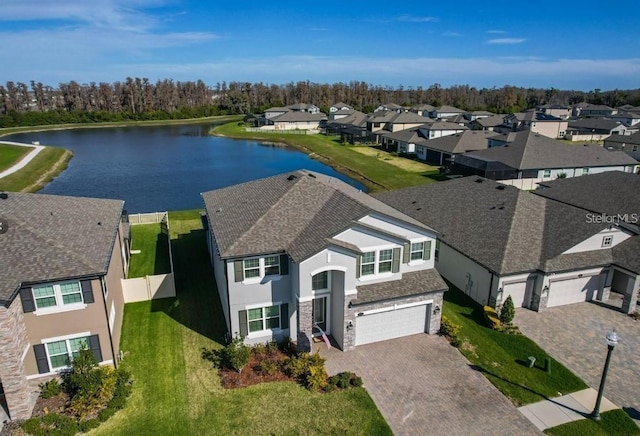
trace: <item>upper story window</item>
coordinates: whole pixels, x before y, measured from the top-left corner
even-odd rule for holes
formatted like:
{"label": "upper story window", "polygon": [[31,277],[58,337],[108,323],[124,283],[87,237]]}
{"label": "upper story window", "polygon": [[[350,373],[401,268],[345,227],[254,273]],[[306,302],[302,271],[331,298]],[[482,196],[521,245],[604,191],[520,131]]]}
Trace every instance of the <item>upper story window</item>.
{"label": "upper story window", "polygon": [[379,255],[378,272],[380,273],[391,272],[392,268],[393,253],[392,249],[386,249],[384,250],[380,250]]}
{"label": "upper story window", "polygon": [[394,273],[399,271],[400,257],[400,248],[394,248],[390,249],[383,249],[375,251],[366,252],[358,256],[357,261],[357,277],[388,273]]}
{"label": "upper story window", "polygon": [[94,302],[92,286],[90,280],[84,281],[71,281],[55,283],[51,283],[22,288],[20,293],[24,313],[36,312],[36,315],[45,314],[84,308],[86,304]]}
{"label": "upper story window", "polygon": [[370,275],[375,274],[375,268],[376,252],[368,252],[363,254],[361,258],[360,271],[360,275]]}
{"label": "upper story window", "polygon": [[544,178],[548,178],[551,177],[551,170],[549,169],[545,169],[543,175]]}
{"label": "upper story window", "polygon": [[582,168],[582,175],[588,175],[589,173],[589,168]]}
{"label": "upper story window", "polygon": [[312,277],[312,290],[316,291],[319,290],[323,290],[328,289],[328,271],[324,271],[317,274]]}
{"label": "upper story window", "polygon": [[418,260],[423,260],[424,254],[424,242],[420,242],[418,243],[412,243],[410,249],[410,259],[411,261]]}
{"label": "upper story window", "polygon": [[257,257],[234,261],[234,276],[235,282],[240,282],[247,279],[254,279],[269,276],[288,275],[288,259],[286,255],[272,255],[274,256]]}
{"label": "upper story window", "polygon": [[613,238],[613,236],[604,236],[602,242],[602,247],[608,247],[612,246]]}

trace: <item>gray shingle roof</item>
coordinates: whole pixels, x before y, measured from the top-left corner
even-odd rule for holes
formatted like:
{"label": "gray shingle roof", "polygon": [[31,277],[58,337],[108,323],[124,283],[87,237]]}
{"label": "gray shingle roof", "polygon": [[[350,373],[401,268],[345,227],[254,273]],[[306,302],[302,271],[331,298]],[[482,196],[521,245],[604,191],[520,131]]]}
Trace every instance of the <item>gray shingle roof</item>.
{"label": "gray shingle roof", "polygon": [[121,217],[124,202],[119,200],[111,200],[22,193],[7,193],[7,199],[0,199],[0,216],[9,222],[9,230],[0,236],[0,302],[5,303],[13,300],[21,284],[58,280],[86,276],[106,274]]}
{"label": "gray shingle roof", "polygon": [[504,120],[505,116],[503,115],[494,115],[489,117],[478,119],[473,122],[475,122],[486,128],[487,127],[495,127],[500,125],[504,123]]}
{"label": "gray shingle roof", "polygon": [[445,105],[441,105],[443,106],[436,107],[433,112],[442,113],[464,113],[465,111],[461,109],[451,106]]}
{"label": "gray shingle roof", "polygon": [[354,306],[373,302],[387,301],[421,295],[432,292],[449,290],[447,285],[435,269],[430,269],[402,274],[402,280],[390,281],[367,285],[357,286],[357,298],[350,301]]}
{"label": "gray shingle roof", "polygon": [[[560,256],[565,251],[605,228],[605,224],[590,223],[586,220],[585,211],[575,207],[549,200],[537,195],[479,177],[467,177],[449,181],[392,191],[374,195],[379,199],[440,232],[442,242],[465,254],[490,270],[502,275],[548,268],[556,272],[558,265],[547,263]],[[560,266],[568,269],[582,261],[576,257],[563,257]]]}
{"label": "gray shingle roof", "polygon": [[314,121],[318,121],[327,119],[327,116],[323,113],[318,113],[314,114],[306,112],[300,111],[290,111],[272,118],[271,119],[272,121],[277,122],[297,122]]}
{"label": "gray shingle roof", "polygon": [[474,150],[482,150],[488,148],[488,139],[490,138],[502,136],[494,132],[488,131],[478,131],[470,130],[464,132],[428,140],[423,145],[430,149],[442,151],[447,153],[456,154],[463,153]]}
{"label": "gray shingle roof", "polygon": [[460,125],[459,124],[447,121],[435,121],[424,128],[427,130],[468,130],[468,127]]}
{"label": "gray shingle roof", "polygon": [[287,252],[294,261],[298,262],[328,246],[328,239],[352,225],[354,221],[373,211],[430,230],[430,228],[385,204],[337,179],[305,170],[299,170],[293,172],[202,193],[210,224],[222,258],[229,258],[268,253]]}
{"label": "gray shingle roof", "polygon": [[588,119],[583,119],[571,121],[570,120],[568,124],[569,128],[576,129],[583,131],[590,130],[605,130],[610,131],[617,127],[621,126],[623,124],[618,121],[602,118],[586,118]]}
{"label": "gray shingle roof", "polygon": [[604,142],[605,148],[607,145],[607,143],[622,143],[634,145],[640,145],[640,132],[637,132],[631,135],[623,135],[615,134],[605,138]]}
{"label": "gray shingle roof", "polygon": [[513,134],[514,140],[506,145],[469,153],[465,155],[469,158],[487,161],[499,161],[512,168],[520,170],[535,169],[597,167],[619,165],[632,165],[638,163],[633,158],[624,152],[607,150],[597,145],[577,145],[567,144],[530,131],[526,130]]}

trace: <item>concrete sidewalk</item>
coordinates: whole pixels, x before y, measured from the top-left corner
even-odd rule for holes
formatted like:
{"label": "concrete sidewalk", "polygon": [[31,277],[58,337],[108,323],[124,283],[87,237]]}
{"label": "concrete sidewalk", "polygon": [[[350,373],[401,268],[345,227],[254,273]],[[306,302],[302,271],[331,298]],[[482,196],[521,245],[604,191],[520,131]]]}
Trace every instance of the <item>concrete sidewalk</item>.
{"label": "concrete sidewalk", "polygon": [[18,171],[23,168],[37,156],[44,148],[44,146],[27,144],[23,143],[14,142],[6,141],[0,141],[0,143],[12,145],[15,145],[32,148],[34,149],[26,155],[18,162],[14,165],[4,171],[0,172],[0,178],[3,178]]}
{"label": "concrete sidewalk", "polygon": [[[597,391],[591,388],[573,393],[521,407],[517,409],[534,424],[541,431],[553,427],[577,420],[588,418],[594,408],[597,397]],[[601,413],[619,408],[603,396],[600,409]]]}

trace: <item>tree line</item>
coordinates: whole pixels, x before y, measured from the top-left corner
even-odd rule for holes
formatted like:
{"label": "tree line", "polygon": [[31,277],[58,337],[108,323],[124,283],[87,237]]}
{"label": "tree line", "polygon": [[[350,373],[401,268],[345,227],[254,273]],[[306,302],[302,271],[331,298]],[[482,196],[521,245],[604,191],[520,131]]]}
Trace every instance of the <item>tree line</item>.
{"label": "tree line", "polygon": [[0,85],[0,127],[43,124],[191,118],[228,114],[259,113],[270,107],[312,102],[326,112],[333,103],[342,102],[366,113],[385,103],[395,103],[405,106],[428,104],[435,106],[450,105],[467,110],[486,110],[498,113],[514,112],[544,104],[556,104],[569,105],[581,102],[606,105],[614,107],[626,104],[640,106],[640,89],[603,91],[599,89],[585,91],[517,87],[506,85],[500,88],[479,88],[468,85],[442,86],[436,83],[428,87],[397,87],[374,85],[361,81],[342,82],[330,84],[305,81],[291,82],[282,85],[244,82],[219,82],[210,87],[202,81],[174,81],[170,79],[159,80],[153,83],[147,78],[128,78],[121,82],[80,84],[72,80],[54,87],[33,81],[29,83],[7,81],[4,86]]}

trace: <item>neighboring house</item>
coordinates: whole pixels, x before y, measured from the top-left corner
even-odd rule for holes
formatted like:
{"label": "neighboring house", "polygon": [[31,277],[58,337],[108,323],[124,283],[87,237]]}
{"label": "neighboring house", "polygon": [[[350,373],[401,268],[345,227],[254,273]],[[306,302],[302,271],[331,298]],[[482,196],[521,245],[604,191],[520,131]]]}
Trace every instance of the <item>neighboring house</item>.
{"label": "neighboring house", "polygon": [[[631,289],[628,305],[637,291],[640,280],[640,260],[637,247],[640,240],[637,232],[627,226],[589,220],[586,210],[479,177],[468,177],[377,194],[377,198],[441,233],[436,258],[436,269],[448,280],[480,304],[499,307],[510,294],[516,307],[525,307],[535,311],[541,311],[547,308],[591,300],[607,300],[611,288]],[[607,189],[597,189],[586,194],[601,198],[609,197]],[[637,197],[637,186],[630,192]]]}
{"label": "neighboring house", "polygon": [[[546,198],[577,207],[585,211],[585,217],[589,222],[596,223],[603,222],[609,225],[609,231],[614,232],[610,237],[606,235],[601,241],[594,239],[592,247],[597,249],[599,241],[601,247],[611,247],[613,260],[609,277],[612,291],[623,294],[622,312],[627,313],[635,312],[640,284],[640,221],[640,175],[618,172],[609,172],[572,179],[562,179],[541,183],[535,193]],[[620,235],[620,232],[630,233],[634,236],[620,242],[616,234]]]}
{"label": "neighboring house", "polygon": [[618,121],[615,121],[611,119],[597,118],[588,118],[569,121],[566,138],[572,141],[600,141],[611,135],[626,135],[628,128],[623,124]]}
{"label": "neighboring house", "polygon": [[580,109],[579,117],[584,118],[589,118],[596,117],[594,118],[603,117],[610,117],[617,114],[618,110],[605,105],[586,105]]}
{"label": "neighboring house", "polygon": [[574,118],[577,118],[581,116],[581,113],[584,108],[590,106],[590,104],[585,102],[581,102],[571,106],[572,110],[572,115],[570,115]]}
{"label": "neighboring house", "polygon": [[320,108],[312,104],[300,103],[296,103],[298,104],[288,105],[286,108],[290,109],[291,111],[298,112],[305,112],[311,114],[319,114],[320,112]]}
{"label": "neighboring house", "polygon": [[412,112],[404,112],[400,113],[397,113],[390,117],[384,124],[383,129],[390,132],[396,132],[407,129],[414,128],[418,126],[423,125],[427,123],[431,123],[433,120],[430,119]]}
{"label": "neighboring house", "polygon": [[471,122],[477,120],[491,117],[495,115],[494,113],[486,111],[470,111],[465,113],[464,114],[464,118]]}
{"label": "neighboring house", "polygon": [[548,105],[543,105],[536,107],[536,110],[543,113],[565,120],[568,120],[571,116],[572,112],[572,108],[568,106],[555,104],[546,104]]}
{"label": "neighboring house", "polygon": [[434,165],[447,166],[459,155],[470,151],[483,150],[488,148],[488,140],[499,135],[492,132],[467,130],[467,131],[429,140],[424,140],[416,144],[416,152],[417,158]]}
{"label": "neighboring house", "polygon": [[604,148],[610,150],[615,150],[622,151],[628,154],[633,158],[640,161],[640,132],[628,136],[626,135],[612,135],[604,139]]}
{"label": "neighboring house", "polygon": [[477,118],[469,123],[468,127],[473,130],[494,131],[497,127],[503,125],[504,121],[505,115],[494,115],[489,117],[483,118]]}
{"label": "neighboring house", "polygon": [[326,122],[323,127],[327,135],[341,135],[341,142],[347,142],[352,144],[361,143],[375,142],[376,136],[367,130],[367,115],[358,111],[353,111],[353,113],[341,118]]}
{"label": "neighboring house", "polygon": [[301,111],[290,111],[276,117],[270,118],[270,120],[274,124],[268,124],[259,128],[263,130],[318,130],[321,122],[327,119],[326,115],[322,113],[312,113]]}
{"label": "neighboring house", "polygon": [[640,113],[636,112],[625,112],[621,111],[611,117],[612,120],[617,121],[622,123],[628,127],[635,126],[640,124]]}
{"label": "neighboring house", "polygon": [[[534,111],[527,111],[525,112],[514,113],[504,117],[504,124],[509,126],[509,130],[513,132],[517,131],[528,130],[552,138],[564,138],[568,125],[568,121],[542,112]],[[493,129],[504,133],[508,133],[503,129]]]}
{"label": "neighboring house", "polygon": [[383,104],[377,107],[374,111],[375,112],[385,111],[392,112],[396,112],[400,113],[405,111],[405,108],[397,104],[393,103],[386,103],[388,104]]}
{"label": "neighboring house", "polygon": [[388,122],[394,119],[399,113],[389,110],[376,110],[373,114],[368,114],[366,119],[367,125],[366,129],[370,132],[375,133],[384,129]]}
{"label": "neighboring house", "polygon": [[416,153],[416,144],[426,142],[426,140],[420,133],[420,125],[417,127],[399,131],[394,133],[390,132],[381,133],[379,136],[379,141],[383,149],[393,152],[412,154]]}
{"label": "neighboring house", "polygon": [[0,214],[8,227],[0,236],[0,388],[3,393],[11,420],[29,418],[39,391],[38,385],[70,367],[70,361],[82,346],[92,351],[99,364],[117,365],[124,302],[121,279],[125,278],[128,265],[128,226],[122,223],[123,201],[20,193],[0,193]]}
{"label": "neighboring house", "polygon": [[452,135],[468,130],[468,128],[455,123],[450,122],[446,121],[435,121],[435,122],[428,124],[421,128],[421,133],[425,138],[429,140],[445,136]]}
{"label": "neighboring house", "polygon": [[314,337],[324,331],[345,351],[360,345],[423,332],[434,334],[439,330],[443,294],[448,287],[434,268],[436,234],[432,229],[339,180],[321,174],[301,170],[203,193],[208,223],[207,241],[228,332],[233,335],[241,335],[247,343],[262,343],[275,339],[291,338],[300,350],[309,350]]}
{"label": "neighboring house", "polygon": [[353,110],[354,108],[347,104],[340,102],[334,104],[329,108],[330,114],[335,112],[349,110]]}
{"label": "neighboring house", "polygon": [[289,112],[292,110],[286,107],[273,107],[268,109],[264,111],[264,117],[267,119],[271,119]]}
{"label": "neighboring house", "polygon": [[420,104],[422,105],[417,105],[410,108],[410,111],[422,116],[427,117],[429,117],[431,112],[435,109],[435,107],[431,105],[425,104]]}
{"label": "neighboring house", "polygon": [[435,108],[431,112],[429,117],[437,119],[445,118],[454,117],[458,115],[464,115],[466,111],[452,106],[443,105]]}
{"label": "neighboring house", "polygon": [[451,167],[452,173],[464,175],[477,175],[516,186],[522,189],[535,189],[538,182],[562,177],[574,177],[588,174],[612,171],[634,172],[638,162],[625,153],[607,150],[597,145],[577,145],[567,144],[527,130],[512,135],[512,141],[502,146],[468,153],[456,157]]}
{"label": "neighboring house", "polygon": [[345,118],[357,112],[359,112],[353,109],[342,109],[334,111],[330,111],[329,116],[329,120],[334,121],[334,120],[338,120],[342,118]]}

